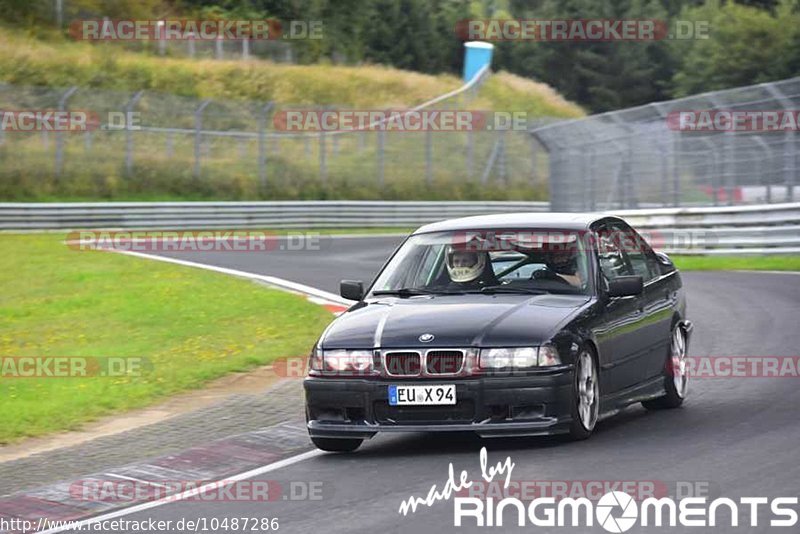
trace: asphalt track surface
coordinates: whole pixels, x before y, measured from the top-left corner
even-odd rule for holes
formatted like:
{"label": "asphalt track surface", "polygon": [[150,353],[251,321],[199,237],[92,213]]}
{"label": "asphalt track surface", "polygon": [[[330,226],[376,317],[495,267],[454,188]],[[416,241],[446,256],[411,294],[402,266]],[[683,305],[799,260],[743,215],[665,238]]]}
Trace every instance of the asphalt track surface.
{"label": "asphalt track surface", "polygon": [[[697,481],[710,489],[710,497],[759,497],[799,496],[800,488],[800,379],[794,378],[695,379],[690,385],[690,396],[681,409],[649,413],[638,405],[600,423],[591,439],[573,444],[556,438],[527,438],[483,440],[471,435],[378,435],[351,455],[320,454],[258,478],[323,483],[323,500],[262,503],[177,502],[125,516],[128,520],[243,517],[278,517],[281,532],[323,532],[328,533],[486,531],[469,527],[453,528],[453,502],[439,502],[407,516],[397,514],[401,502],[412,495],[424,497],[432,484],[444,485],[450,461],[458,472],[465,468],[473,480],[480,477],[479,449],[486,446],[490,464],[512,457],[514,480],[561,480],[659,481],[672,487],[679,481]],[[683,274],[689,302],[688,313],[696,327],[689,355],[796,356],[800,345],[800,275],[708,272]],[[340,278],[370,280],[401,238],[323,238],[316,250],[291,251],[277,250],[266,253],[193,253],[169,254],[181,259],[281,277],[336,293]],[[759,527],[739,526],[657,528],[634,526],[631,532],[798,532],[799,528],[770,528],[763,522],[771,515],[763,514]],[[495,531],[575,532],[607,532],[596,524],[588,528],[516,526],[488,529]]]}

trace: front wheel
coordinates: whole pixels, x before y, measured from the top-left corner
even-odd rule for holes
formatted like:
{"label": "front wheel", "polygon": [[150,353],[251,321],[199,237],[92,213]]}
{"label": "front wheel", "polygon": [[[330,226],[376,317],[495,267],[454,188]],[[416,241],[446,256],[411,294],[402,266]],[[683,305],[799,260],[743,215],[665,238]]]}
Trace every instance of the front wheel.
{"label": "front wheel", "polygon": [[587,439],[591,434],[597,422],[599,411],[600,398],[598,369],[594,357],[588,349],[584,349],[576,359],[572,392],[571,409],[572,420],[569,432],[570,439],[579,440]]}
{"label": "front wheel", "polygon": [[329,452],[350,452],[354,451],[362,444],[363,440],[361,439],[343,439],[331,438],[311,437],[311,440],[318,449]]}
{"label": "front wheel", "polygon": [[682,328],[677,324],[673,328],[672,339],[664,370],[664,383],[666,394],[658,398],[642,402],[643,406],[649,410],[676,408],[682,405],[688,390],[688,381],[686,337]]}

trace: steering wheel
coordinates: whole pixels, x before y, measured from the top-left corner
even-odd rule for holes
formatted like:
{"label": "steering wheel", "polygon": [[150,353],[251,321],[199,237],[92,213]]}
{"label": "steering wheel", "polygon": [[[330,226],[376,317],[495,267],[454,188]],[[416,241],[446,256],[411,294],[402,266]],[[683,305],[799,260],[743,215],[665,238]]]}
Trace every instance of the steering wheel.
{"label": "steering wheel", "polygon": [[533,280],[544,280],[555,281],[560,282],[564,284],[571,285],[568,281],[561,277],[556,273],[548,269],[538,269],[532,273],[530,278]]}

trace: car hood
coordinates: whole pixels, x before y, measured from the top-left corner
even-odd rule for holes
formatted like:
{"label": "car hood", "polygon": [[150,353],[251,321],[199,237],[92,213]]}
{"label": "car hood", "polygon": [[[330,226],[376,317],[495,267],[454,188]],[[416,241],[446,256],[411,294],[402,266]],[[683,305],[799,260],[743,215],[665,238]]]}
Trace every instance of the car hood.
{"label": "car hood", "polygon": [[[319,342],[324,349],[346,348],[355,349],[363,348],[456,347],[480,346],[487,347],[536,345],[548,341],[565,322],[589,305],[591,298],[583,295],[471,295],[423,296],[408,298],[386,298],[356,306],[343,314],[330,325]],[[419,339],[422,334],[433,334],[433,340],[423,343]]]}

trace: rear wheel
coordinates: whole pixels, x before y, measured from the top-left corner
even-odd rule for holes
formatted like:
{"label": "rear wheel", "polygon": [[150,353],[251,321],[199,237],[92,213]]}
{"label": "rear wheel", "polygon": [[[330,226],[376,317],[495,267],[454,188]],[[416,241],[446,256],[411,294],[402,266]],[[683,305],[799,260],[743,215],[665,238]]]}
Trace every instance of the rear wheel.
{"label": "rear wheel", "polygon": [[687,355],[685,334],[680,326],[676,324],[673,329],[672,338],[664,370],[664,383],[666,394],[658,398],[642,402],[643,406],[648,410],[677,408],[681,406],[688,391],[688,372],[686,359]]}
{"label": "rear wheel", "polygon": [[577,358],[575,366],[571,407],[572,420],[569,432],[570,437],[575,440],[587,439],[591,434],[597,422],[600,402],[599,379],[596,362],[591,351],[584,349]]}
{"label": "rear wheel", "polygon": [[350,452],[354,451],[362,444],[363,440],[361,439],[345,439],[329,438],[311,437],[311,440],[316,447],[324,451],[333,452]]}

